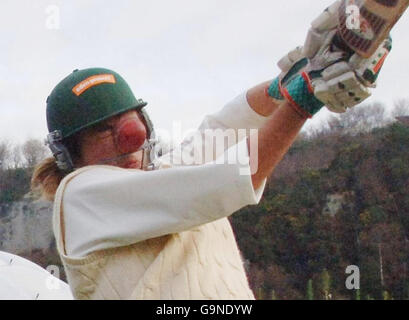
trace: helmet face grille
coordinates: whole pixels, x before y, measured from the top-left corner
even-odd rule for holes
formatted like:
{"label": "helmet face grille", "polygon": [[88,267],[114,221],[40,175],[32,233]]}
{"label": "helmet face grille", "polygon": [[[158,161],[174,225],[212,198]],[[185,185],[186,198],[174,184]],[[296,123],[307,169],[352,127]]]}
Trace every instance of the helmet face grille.
{"label": "helmet face grille", "polygon": [[132,109],[139,109],[148,104],[141,99],[136,99],[130,88],[124,79],[118,74],[111,70],[100,68],[90,68],[92,69],[76,70],[58,84],[47,99],[47,122],[49,132],[60,130],[64,139],[83,129],[98,123],[110,117]]}

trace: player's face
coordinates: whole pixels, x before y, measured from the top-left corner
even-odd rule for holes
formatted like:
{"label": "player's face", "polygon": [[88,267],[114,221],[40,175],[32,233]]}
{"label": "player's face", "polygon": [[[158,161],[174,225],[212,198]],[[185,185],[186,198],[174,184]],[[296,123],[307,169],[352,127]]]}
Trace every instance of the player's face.
{"label": "player's face", "polygon": [[103,164],[112,165],[124,168],[141,168],[142,160],[142,151],[137,151],[143,144],[147,136],[147,131],[142,117],[137,111],[133,110],[110,118],[84,131],[80,137],[80,149],[81,153],[80,166]]}

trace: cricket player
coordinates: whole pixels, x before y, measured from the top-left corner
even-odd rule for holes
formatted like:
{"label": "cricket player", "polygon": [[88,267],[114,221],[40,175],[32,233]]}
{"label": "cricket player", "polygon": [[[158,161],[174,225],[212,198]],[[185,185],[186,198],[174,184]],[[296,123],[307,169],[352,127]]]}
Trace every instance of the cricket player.
{"label": "cricket player", "polygon": [[[369,96],[386,55],[390,50],[390,38],[383,42],[374,56],[366,60],[333,44],[337,22],[335,14],[339,0],[314,22],[303,47],[296,48],[279,61],[282,73],[274,79],[251,88],[228,103],[218,112],[205,116],[197,131],[200,144],[190,136],[185,139],[179,148],[155,157],[155,130],[146,110],[146,101],[136,98],[126,82],[119,74],[111,70],[99,68],[76,70],[61,81],[50,94],[47,101],[48,142],[54,157],[46,160],[38,166],[33,176],[33,185],[41,188],[44,196],[54,200],[53,227],[59,253],[62,260],[73,295],[76,299],[254,299],[232,229],[227,217],[244,206],[258,204],[262,195],[266,180],[287,151],[308,118],[312,117],[325,105],[333,112],[343,112],[363,101]],[[215,130],[237,133],[221,148],[209,146]],[[193,163],[186,163],[187,156],[202,152],[212,155]],[[225,161],[231,153],[246,161]],[[239,136],[240,129],[249,132],[247,136]],[[378,68],[373,69],[374,60]]]}

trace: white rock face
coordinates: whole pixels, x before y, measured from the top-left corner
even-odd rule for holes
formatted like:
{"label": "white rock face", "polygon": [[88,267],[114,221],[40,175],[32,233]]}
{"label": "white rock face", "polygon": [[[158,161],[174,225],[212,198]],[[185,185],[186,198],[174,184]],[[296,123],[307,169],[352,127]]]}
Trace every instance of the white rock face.
{"label": "white rock face", "polygon": [[[0,300],[5,299],[32,299],[39,300],[44,299],[48,300],[53,299],[73,299],[68,284],[58,279],[62,271],[62,266],[53,265],[47,266],[47,270],[43,268],[39,265],[20,256],[20,254],[29,254],[35,250],[42,250],[45,255],[49,255],[51,249],[55,246],[55,242],[52,230],[52,203],[47,201],[33,199],[31,195],[27,194],[22,200],[9,205],[0,205]],[[54,272],[52,276],[50,272]]]}
{"label": "white rock face", "polygon": [[10,205],[0,205],[0,250],[16,253],[23,253],[30,252],[35,249],[39,249],[43,250],[50,249],[54,244],[54,237],[52,231],[52,203],[44,200],[34,200],[28,195],[21,200]]}
{"label": "white rock face", "polygon": [[323,213],[331,216],[335,216],[344,206],[352,205],[349,202],[354,195],[355,195],[354,192],[344,192],[342,193],[328,194],[327,196],[327,200],[326,205],[323,209]]}

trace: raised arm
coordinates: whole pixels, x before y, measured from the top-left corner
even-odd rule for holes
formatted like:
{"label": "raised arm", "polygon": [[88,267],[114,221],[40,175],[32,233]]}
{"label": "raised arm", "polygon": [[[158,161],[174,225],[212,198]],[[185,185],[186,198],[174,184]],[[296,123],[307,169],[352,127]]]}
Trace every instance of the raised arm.
{"label": "raised arm", "polygon": [[[336,23],[332,26],[326,22],[337,21],[332,14],[337,12],[335,3],[333,7],[323,13],[312,25],[317,29],[311,30],[303,48],[299,47],[292,51],[278,63],[282,73],[270,83],[266,91],[267,95],[263,97],[259,90],[250,91],[248,97],[249,104],[260,112],[269,112],[271,107],[270,100],[283,102],[259,131],[257,146],[253,146],[255,140],[249,139],[250,158],[250,165],[258,170],[252,170],[252,180],[253,186],[256,190],[272,172],[293,142],[306,120],[318,112],[325,105],[333,112],[342,113],[360,103],[370,96],[370,89],[374,87],[383,63],[391,48],[391,38],[385,39],[374,54],[370,58],[366,59],[352,53],[345,52],[333,45],[333,38],[335,34]],[[312,33],[319,29],[321,33],[320,39],[314,38]]]}
{"label": "raised arm", "polygon": [[294,141],[305,122],[306,122],[307,118],[301,116],[290,106],[288,102],[284,102],[267,121],[263,128],[260,129],[258,135],[257,147],[255,148],[250,144],[255,140],[249,139],[250,159],[250,166],[257,165],[257,170],[252,175],[252,183],[254,189],[258,189],[263,183],[265,179],[269,176],[285,154]]}
{"label": "raised arm", "polygon": [[279,103],[275,100],[271,99],[266,93],[272,81],[266,81],[248,90],[246,95],[249,106],[257,113],[262,116],[267,117],[271,116],[279,107]]}
{"label": "raised arm", "polygon": [[251,130],[257,130],[263,127],[267,120],[279,106],[278,102],[265,95],[265,91],[271,81],[267,81],[252,88],[236,97],[229,102],[220,110],[212,114],[206,115],[197,130],[186,137],[179,146],[174,146],[173,150],[161,158],[161,162],[165,163],[169,163],[173,166],[186,165],[198,165],[212,161],[223,154],[227,149],[236,144],[250,134]]}

